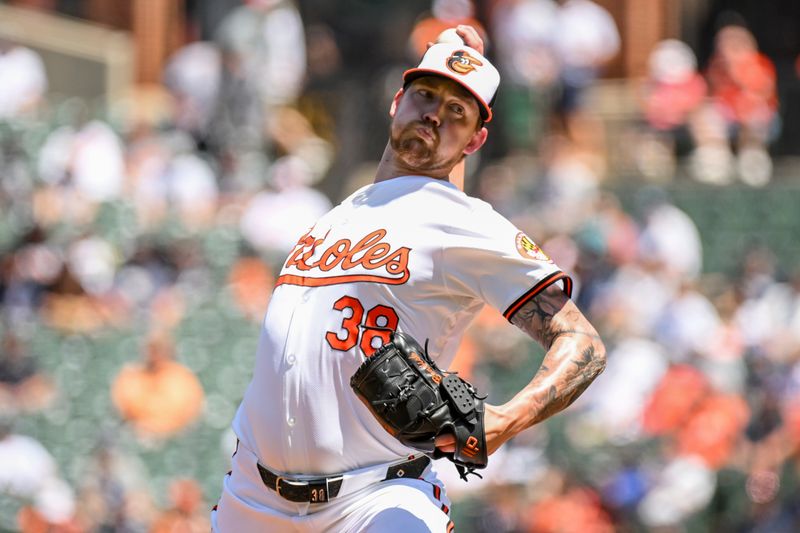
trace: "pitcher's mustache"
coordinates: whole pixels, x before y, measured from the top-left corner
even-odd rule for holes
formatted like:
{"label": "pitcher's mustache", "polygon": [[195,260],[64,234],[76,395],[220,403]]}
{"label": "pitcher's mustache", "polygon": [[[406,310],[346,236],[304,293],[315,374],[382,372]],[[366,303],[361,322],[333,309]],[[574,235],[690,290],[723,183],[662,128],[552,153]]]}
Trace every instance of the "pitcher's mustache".
{"label": "pitcher's mustache", "polygon": [[416,130],[417,129],[421,129],[427,132],[434,140],[438,140],[438,133],[436,128],[425,122],[418,121],[411,124],[408,129]]}

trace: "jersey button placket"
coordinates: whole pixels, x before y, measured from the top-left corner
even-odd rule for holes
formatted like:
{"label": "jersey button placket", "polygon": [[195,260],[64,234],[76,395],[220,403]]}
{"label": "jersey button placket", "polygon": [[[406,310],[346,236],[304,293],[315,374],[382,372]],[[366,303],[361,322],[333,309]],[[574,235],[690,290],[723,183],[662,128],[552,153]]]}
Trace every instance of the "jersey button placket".
{"label": "jersey button placket", "polygon": [[280,432],[283,436],[284,453],[286,457],[295,457],[298,440],[302,442],[302,425],[298,423],[297,416],[301,411],[298,401],[298,393],[304,370],[301,362],[297,357],[298,343],[303,339],[299,336],[291,334],[299,328],[298,324],[308,323],[306,305],[300,302],[306,291],[298,293],[297,304],[291,311],[291,318],[289,319],[287,339],[283,356],[283,395],[282,399],[284,430]]}

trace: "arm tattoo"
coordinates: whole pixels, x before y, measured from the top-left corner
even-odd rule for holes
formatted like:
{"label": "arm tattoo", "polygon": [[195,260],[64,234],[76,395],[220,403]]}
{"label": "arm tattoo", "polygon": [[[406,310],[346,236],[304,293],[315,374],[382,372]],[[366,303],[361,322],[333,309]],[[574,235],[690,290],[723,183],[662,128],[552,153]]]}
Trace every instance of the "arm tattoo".
{"label": "arm tattoo", "polygon": [[552,340],[553,342],[559,337],[563,335],[585,335],[597,340],[602,340],[598,334],[593,332],[583,331],[576,329],[569,329],[555,330],[554,328],[552,336],[553,336]]}
{"label": "arm tattoo", "polygon": [[552,339],[547,339],[545,335],[546,331],[550,330],[550,325],[555,314],[559,310],[556,306],[552,299],[536,297],[527,303],[515,313],[511,320],[512,323],[530,335],[548,349]]}
{"label": "arm tattoo", "polygon": [[531,424],[544,420],[571,405],[586,389],[605,367],[605,350],[601,338],[577,308],[562,292],[558,287],[550,287],[519,309],[512,319],[512,323],[527,333],[543,345],[547,352],[540,368],[523,393],[530,397],[528,419]]}
{"label": "arm tattoo", "polygon": [[578,371],[573,379],[559,381],[560,387],[556,385],[551,385],[548,390],[546,402],[534,402],[531,406],[530,415],[536,422],[546,419],[571,405],[588,387],[596,377],[603,370],[604,364],[596,362],[593,346],[588,346],[574,362],[578,367]]}

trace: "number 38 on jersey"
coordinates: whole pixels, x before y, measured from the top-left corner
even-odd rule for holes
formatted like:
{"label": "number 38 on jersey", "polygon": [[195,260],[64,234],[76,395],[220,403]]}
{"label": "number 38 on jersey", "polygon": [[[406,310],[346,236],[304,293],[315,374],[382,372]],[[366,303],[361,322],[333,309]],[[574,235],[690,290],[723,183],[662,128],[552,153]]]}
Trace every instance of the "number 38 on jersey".
{"label": "number 38 on jersey", "polygon": [[358,345],[365,356],[369,357],[373,355],[378,348],[389,341],[391,333],[398,327],[398,317],[396,312],[393,308],[383,305],[376,305],[365,312],[363,304],[356,298],[349,296],[344,296],[333,303],[333,309],[341,312],[342,320],[339,332],[328,331],[325,336],[328,343],[336,351],[347,351]]}

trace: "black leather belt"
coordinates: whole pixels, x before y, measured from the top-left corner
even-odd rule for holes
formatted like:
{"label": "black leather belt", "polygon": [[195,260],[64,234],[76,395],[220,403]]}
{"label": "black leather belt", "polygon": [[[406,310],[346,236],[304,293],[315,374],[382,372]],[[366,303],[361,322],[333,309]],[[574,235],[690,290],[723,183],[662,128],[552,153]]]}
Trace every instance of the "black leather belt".
{"label": "black leather belt", "polygon": [[[320,503],[327,502],[338,495],[342,485],[343,479],[342,475],[299,480],[277,474],[257,463],[259,473],[264,484],[286,500],[299,503]],[[393,465],[387,468],[386,475],[382,481],[403,478],[419,478],[432,460],[425,454],[407,461]]]}

